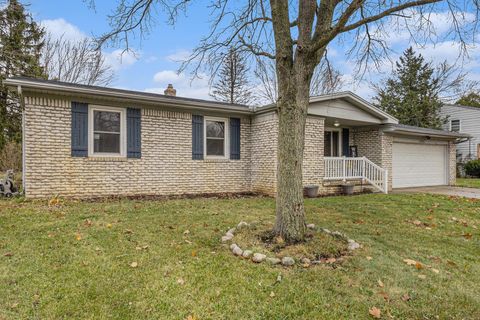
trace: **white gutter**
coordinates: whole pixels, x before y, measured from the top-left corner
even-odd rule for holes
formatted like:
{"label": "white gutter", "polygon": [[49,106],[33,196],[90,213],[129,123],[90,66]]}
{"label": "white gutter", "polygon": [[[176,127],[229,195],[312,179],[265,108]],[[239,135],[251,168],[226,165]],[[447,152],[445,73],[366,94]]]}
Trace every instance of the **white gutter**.
{"label": "white gutter", "polygon": [[26,181],[25,183],[26,171],[26,162],[25,149],[26,151],[25,132],[26,127],[25,122],[25,105],[23,97],[22,88],[21,84],[17,86],[17,91],[19,98],[21,108],[22,112],[22,190],[23,194],[25,194],[26,188],[25,189]]}

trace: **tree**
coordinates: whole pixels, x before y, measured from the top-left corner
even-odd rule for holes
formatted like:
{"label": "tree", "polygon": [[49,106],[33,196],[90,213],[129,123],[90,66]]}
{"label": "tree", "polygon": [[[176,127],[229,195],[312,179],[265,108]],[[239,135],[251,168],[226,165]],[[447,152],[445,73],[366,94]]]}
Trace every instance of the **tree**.
{"label": "tree", "polygon": [[114,73],[111,67],[105,62],[105,58],[100,50],[96,49],[94,45],[90,39],[86,38],[77,41],[67,40],[63,36],[55,40],[51,36],[47,36],[45,40],[45,44],[42,51],[42,62],[49,79],[81,84],[106,86],[110,84],[114,77]]}
{"label": "tree", "polygon": [[442,103],[439,97],[439,87],[442,82],[440,77],[436,75],[431,63],[427,63],[420,53],[417,56],[410,46],[404,53],[396,63],[396,68],[392,77],[386,81],[385,87],[377,87],[377,95],[374,99],[378,107],[384,110],[398,119],[402,124],[434,128],[440,128],[445,121],[439,114]]}
{"label": "tree", "polygon": [[479,107],[480,109],[480,94],[476,92],[471,92],[463,96],[458,100],[454,103],[461,105],[476,107]]}
{"label": "tree", "polygon": [[[312,77],[310,88],[310,96],[316,96],[340,91],[344,84],[341,73],[335,69],[325,60],[316,67]],[[278,91],[275,67],[275,63],[272,61],[266,60],[268,61],[262,61],[257,64],[254,74],[260,82],[259,93],[260,98],[261,98],[268,103],[276,103],[278,96]]]}
{"label": "tree", "polygon": [[0,151],[7,141],[21,141],[21,107],[17,95],[9,91],[3,84],[3,80],[9,77],[16,76],[22,76],[40,78],[45,78],[45,74],[40,62],[41,51],[43,46],[43,41],[44,31],[35,23],[30,15],[26,13],[24,7],[16,0],[10,0],[6,6],[0,12],[0,119]]}
{"label": "tree", "polygon": [[[275,0],[254,0],[243,2],[224,0],[212,0],[211,30],[200,42],[182,68],[193,67],[192,71],[195,75],[203,68],[215,68],[220,57],[232,46],[245,50],[258,59],[274,59],[278,88],[277,111],[279,119],[276,212],[275,233],[289,243],[304,240],[306,228],[303,199],[302,165],[303,159],[305,127],[309,102],[311,80],[315,69],[323,60],[328,46],[334,41],[349,38],[342,43],[352,44],[348,52],[356,56],[359,65],[363,66],[388,54],[388,46],[384,40],[400,20],[410,26],[404,29],[419,41],[432,39],[431,13],[450,10],[452,27],[449,36],[454,37],[463,43],[476,32],[476,23],[462,23],[469,18],[459,12],[478,10],[478,2],[443,0],[407,0],[401,1],[365,0],[340,1],[336,0],[305,0],[297,1]],[[98,38],[99,46],[107,41],[129,47],[129,37],[139,32],[144,35],[151,30],[154,13],[166,12],[168,23],[175,23],[179,13],[185,12],[191,0],[166,1],[148,0],[123,0],[110,18],[112,30]]]}
{"label": "tree", "polygon": [[244,56],[237,50],[231,48],[225,56],[220,68],[219,73],[213,85],[213,89],[211,95],[215,100],[234,104],[244,104],[246,105],[252,102],[253,96],[249,83],[248,74],[249,69]]}

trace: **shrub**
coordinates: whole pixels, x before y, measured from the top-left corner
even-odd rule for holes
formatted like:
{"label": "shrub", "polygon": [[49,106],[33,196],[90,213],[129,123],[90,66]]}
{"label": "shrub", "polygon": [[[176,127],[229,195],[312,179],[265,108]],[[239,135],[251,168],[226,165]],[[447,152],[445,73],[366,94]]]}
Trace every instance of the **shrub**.
{"label": "shrub", "polygon": [[472,160],[466,163],[465,166],[465,171],[468,176],[479,177],[480,177],[480,159],[478,160]]}
{"label": "shrub", "polygon": [[12,142],[8,142],[0,152],[0,174],[3,178],[3,174],[7,170],[13,170],[17,173],[21,171],[22,167],[22,148],[20,143]]}

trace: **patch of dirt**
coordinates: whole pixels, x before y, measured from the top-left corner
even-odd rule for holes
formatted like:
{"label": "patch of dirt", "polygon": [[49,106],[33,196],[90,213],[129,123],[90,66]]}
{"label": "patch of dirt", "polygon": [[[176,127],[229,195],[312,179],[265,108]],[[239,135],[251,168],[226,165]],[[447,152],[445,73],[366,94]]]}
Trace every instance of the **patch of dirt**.
{"label": "patch of dirt", "polygon": [[253,224],[248,228],[243,229],[235,233],[234,242],[243,249],[247,249],[266,254],[268,256],[282,258],[288,256],[298,260],[303,258],[307,258],[313,261],[323,260],[333,258],[340,258],[349,254],[347,241],[316,230],[308,230],[305,241],[292,244],[287,244],[281,237],[276,237],[271,229],[271,225],[261,224]]}

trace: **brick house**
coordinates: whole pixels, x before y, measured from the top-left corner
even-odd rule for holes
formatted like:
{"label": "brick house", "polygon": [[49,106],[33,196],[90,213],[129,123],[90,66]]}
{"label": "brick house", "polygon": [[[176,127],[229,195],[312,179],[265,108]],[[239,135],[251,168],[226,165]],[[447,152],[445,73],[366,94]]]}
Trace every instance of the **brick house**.
{"label": "brick house", "polygon": [[[26,197],[39,198],[55,195],[70,197],[85,197],[119,195],[164,195],[257,192],[276,195],[277,134],[278,122],[275,105],[253,109],[246,106],[176,97],[173,88],[168,88],[164,95],[25,78],[12,78],[4,81],[8,87],[23,96],[24,109],[23,120],[23,180]],[[360,188],[369,188],[386,193],[393,188],[430,185],[447,185],[455,183],[455,143],[467,136],[458,133],[399,125],[397,120],[350,92],[345,92],[317,97],[312,97],[307,118],[303,171],[305,185],[318,185],[320,194],[336,193],[345,181],[350,181]]]}

